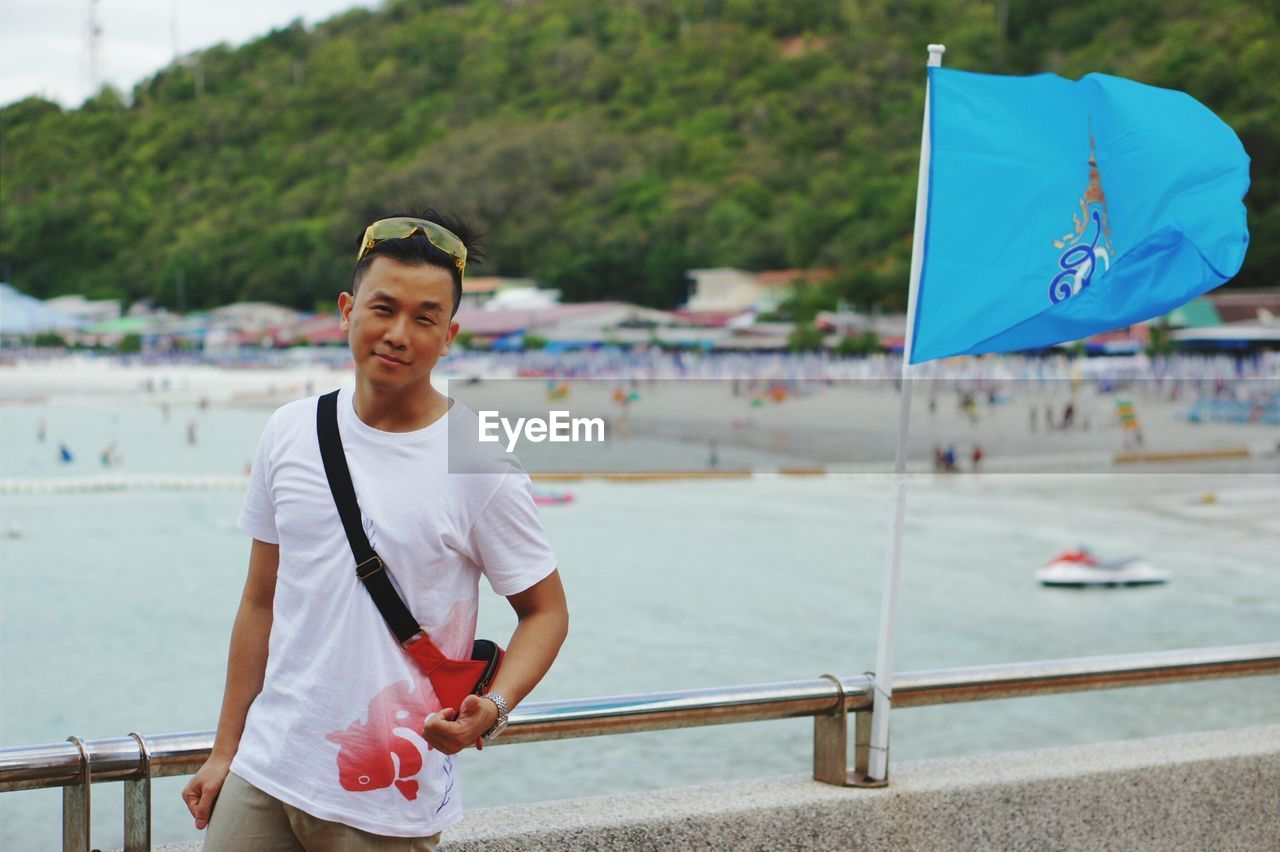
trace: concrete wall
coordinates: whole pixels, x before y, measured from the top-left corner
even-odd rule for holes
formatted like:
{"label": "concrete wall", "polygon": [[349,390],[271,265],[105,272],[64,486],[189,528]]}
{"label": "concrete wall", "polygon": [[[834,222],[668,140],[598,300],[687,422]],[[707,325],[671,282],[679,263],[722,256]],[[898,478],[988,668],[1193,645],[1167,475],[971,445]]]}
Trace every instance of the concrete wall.
{"label": "concrete wall", "polygon": [[892,787],[880,790],[845,789],[819,784],[804,776],[775,777],[697,787],[469,811],[463,824],[445,833],[447,852],[501,852],[536,849],[847,849],[940,850],[963,849],[1124,850],[1280,850],[1280,725],[1249,729],[901,764],[893,768]]}
{"label": "concrete wall", "polygon": [[[911,850],[1168,850],[1280,852],[1280,724],[1238,730],[898,764],[893,767],[892,787],[876,790],[839,788],[816,783],[806,776],[773,777],[713,785],[471,810],[462,824],[445,832],[442,852],[514,852],[518,850],[756,849]],[[199,844],[174,844],[157,848],[195,852]]]}

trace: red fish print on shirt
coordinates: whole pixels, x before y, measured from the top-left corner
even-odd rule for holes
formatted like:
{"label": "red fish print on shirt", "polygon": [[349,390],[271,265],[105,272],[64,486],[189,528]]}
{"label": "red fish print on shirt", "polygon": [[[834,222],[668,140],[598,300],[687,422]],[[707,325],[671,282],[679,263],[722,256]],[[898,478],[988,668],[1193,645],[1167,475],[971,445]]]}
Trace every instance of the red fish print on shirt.
{"label": "red fish print on shirt", "polygon": [[407,800],[416,799],[419,785],[415,778],[422,770],[427,743],[419,735],[427,717],[440,709],[440,704],[423,679],[412,690],[408,681],[395,683],[380,691],[370,703],[366,723],[352,722],[345,731],[329,733],[325,738],[339,745],[337,758],[339,782],[347,791],[360,792],[382,789],[394,785]]}
{"label": "red fish print on shirt", "polygon": [[[370,702],[364,723],[356,719],[345,730],[327,734],[326,739],[338,745],[337,764],[339,782],[344,789],[353,792],[366,792],[394,786],[408,800],[416,799],[420,784],[415,778],[422,771],[428,746],[420,734],[427,717],[442,708],[425,675],[414,672],[411,679],[394,683],[380,690]],[[432,638],[446,654],[459,655],[458,647],[469,648],[475,629],[476,618],[475,601],[454,605],[444,624],[431,630]]]}

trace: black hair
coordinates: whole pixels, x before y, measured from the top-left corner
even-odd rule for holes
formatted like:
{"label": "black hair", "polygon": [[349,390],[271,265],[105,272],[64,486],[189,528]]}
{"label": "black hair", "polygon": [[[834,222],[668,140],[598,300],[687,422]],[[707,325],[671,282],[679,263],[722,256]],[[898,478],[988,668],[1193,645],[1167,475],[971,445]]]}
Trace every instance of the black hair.
{"label": "black hair", "polygon": [[[364,275],[377,257],[386,257],[404,265],[415,266],[433,266],[448,270],[453,281],[454,301],[450,317],[456,314],[461,302],[463,276],[450,254],[434,245],[420,232],[409,237],[386,240],[377,244],[357,263],[353,272],[352,291],[354,296]],[[467,268],[484,260],[485,254],[482,241],[483,234],[470,223],[460,218],[426,206],[416,212],[393,212],[379,216],[371,221],[392,218],[419,218],[435,223],[455,234],[467,248]],[[364,233],[363,228],[356,241],[359,248]]]}

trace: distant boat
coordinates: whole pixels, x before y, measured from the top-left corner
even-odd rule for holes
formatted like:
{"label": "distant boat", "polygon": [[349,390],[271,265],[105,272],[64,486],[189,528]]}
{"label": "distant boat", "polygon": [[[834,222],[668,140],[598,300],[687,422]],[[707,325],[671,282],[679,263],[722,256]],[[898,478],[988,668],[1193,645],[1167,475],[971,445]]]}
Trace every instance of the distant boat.
{"label": "distant boat", "polygon": [[575,498],[572,492],[546,491],[534,491],[534,500],[536,505],[561,505],[573,502]]}
{"label": "distant boat", "polygon": [[1109,587],[1158,584],[1167,582],[1170,578],[1169,572],[1155,568],[1139,556],[1116,559],[1102,560],[1084,547],[1060,553],[1035,573],[1037,581],[1046,586],[1075,587]]}

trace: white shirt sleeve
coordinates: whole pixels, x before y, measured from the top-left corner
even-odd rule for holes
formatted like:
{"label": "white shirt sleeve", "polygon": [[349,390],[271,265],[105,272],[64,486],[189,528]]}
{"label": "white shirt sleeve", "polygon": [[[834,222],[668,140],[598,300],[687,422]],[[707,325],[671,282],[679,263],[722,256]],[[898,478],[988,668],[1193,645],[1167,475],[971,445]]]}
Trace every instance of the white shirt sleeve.
{"label": "white shirt sleeve", "polygon": [[506,596],[522,592],[548,576],[557,566],[556,559],[538,515],[529,477],[521,470],[513,470],[503,476],[500,485],[471,528],[469,542],[476,561],[496,593]]}
{"label": "white shirt sleeve", "polygon": [[271,489],[271,461],[276,415],[272,415],[264,428],[258,444],[252,466],[244,504],[237,523],[239,529],[253,538],[271,544],[279,544],[279,538],[275,517],[275,509]]}

